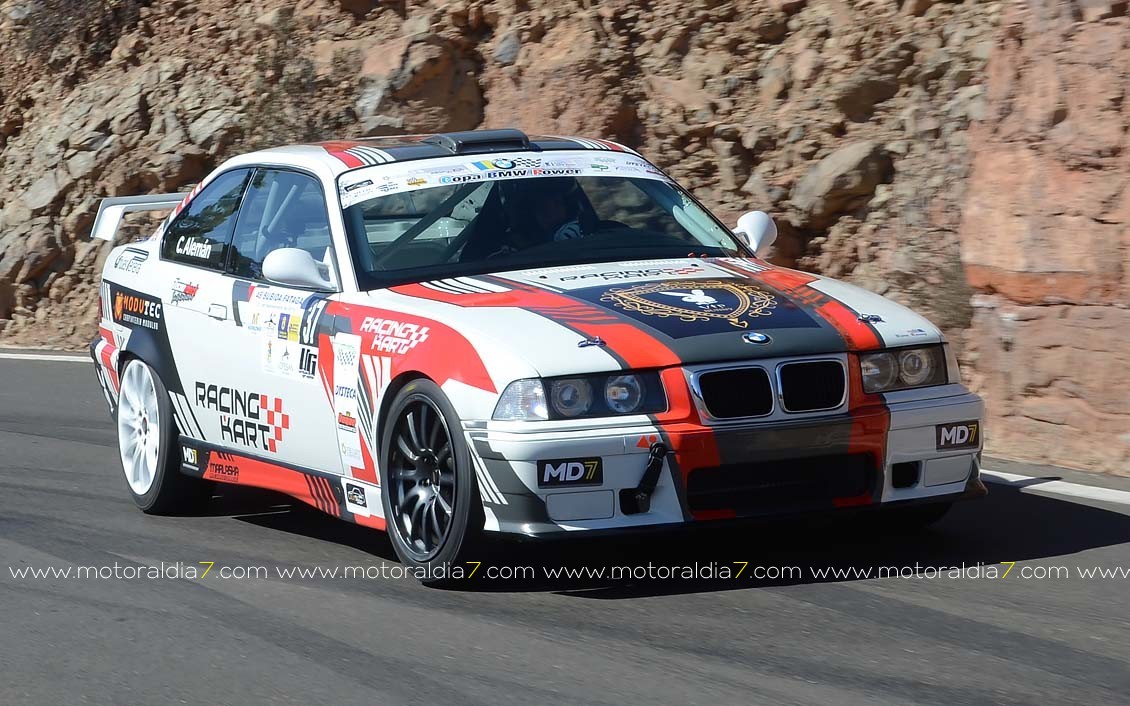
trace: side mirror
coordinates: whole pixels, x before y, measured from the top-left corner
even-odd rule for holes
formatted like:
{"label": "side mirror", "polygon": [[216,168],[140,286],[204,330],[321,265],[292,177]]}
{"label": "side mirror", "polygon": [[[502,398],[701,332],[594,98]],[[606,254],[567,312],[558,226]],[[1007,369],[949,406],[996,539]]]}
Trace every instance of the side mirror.
{"label": "side mirror", "polygon": [[305,250],[294,248],[280,248],[269,253],[263,261],[262,271],[265,278],[283,284],[322,289],[334,289],[334,284],[329,275],[328,266],[318,262]]}
{"label": "side mirror", "polygon": [[777,227],[769,215],[761,211],[754,211],[743,214],[737,221],[737,226],[733,232],[740,237],[757,253],[769,247],[775,240],[777,236]]}

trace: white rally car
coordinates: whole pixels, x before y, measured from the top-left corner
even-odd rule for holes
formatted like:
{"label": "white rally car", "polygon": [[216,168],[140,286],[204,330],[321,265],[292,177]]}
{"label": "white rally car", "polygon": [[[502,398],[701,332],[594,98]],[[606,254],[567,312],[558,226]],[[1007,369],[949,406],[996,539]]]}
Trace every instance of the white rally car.
{"label": "white rally car", "polygon": [[131,495],[144,512],[183,512],[208,499],[213,481],[275,489],[339,518],[387,531],[398,554],[411,568],[431,570],[456,563],[475,539],[494,533],[546,536],[877,505],[921,524],[938,518],[954,500],[986,494],[979,477],[982,401],[961,384],[955,358],[937,327],[894,302],[841,282],[771,265],[755,256],[775,238],[775,226],[763,212],[747,213],[732,232],[659,169],[628,148],[603,140],[528,136],[512,129],[292,146],[247,154],[227,161],[189,194],[105,199],[94,236],[112,240],[123,212],[173,208],[153,237],[114,249],[103,272],[100,333],[90,348],[118,428],[122,462]]}

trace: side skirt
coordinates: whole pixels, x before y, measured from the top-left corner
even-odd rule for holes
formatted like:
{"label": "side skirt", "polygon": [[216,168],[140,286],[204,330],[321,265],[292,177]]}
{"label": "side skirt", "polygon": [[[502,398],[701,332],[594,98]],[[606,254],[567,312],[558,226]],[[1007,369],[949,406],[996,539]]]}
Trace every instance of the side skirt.
{"label": "side skirt", "polygon": [[181,472],[188,476],[230,484],[272,490],[283,493],[331,516],[357,524],[382,530],[386,528],[379,486],[362,481],[236,451],[181,435]]}

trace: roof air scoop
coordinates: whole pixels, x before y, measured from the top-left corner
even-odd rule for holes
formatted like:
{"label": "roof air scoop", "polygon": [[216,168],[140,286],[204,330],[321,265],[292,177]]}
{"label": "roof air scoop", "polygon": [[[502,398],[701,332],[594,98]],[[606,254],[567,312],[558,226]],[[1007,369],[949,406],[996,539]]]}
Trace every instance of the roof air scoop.
{"label": "roof air scoop", "polygon": [[437,146],[457,155],[490,153],[505,151],[528,151],[538,149],[530,141],[527,135],[516,129],[498,129],[456,132],[433,135],[422,140],[423,143]]}

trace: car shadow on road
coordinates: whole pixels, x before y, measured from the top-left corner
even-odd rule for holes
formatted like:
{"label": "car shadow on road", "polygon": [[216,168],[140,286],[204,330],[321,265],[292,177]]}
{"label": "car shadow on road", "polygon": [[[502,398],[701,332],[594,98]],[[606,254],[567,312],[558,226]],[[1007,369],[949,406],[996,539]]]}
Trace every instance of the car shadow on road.
{"label": "car shadow on road", "polygon": [[[713,524],[651,534],[558,540],[497,542],[461,570],[465,577],[474,570],[474,576],[446,584],[448,590],[482,592],[549,592],[595,599],[616,599],[858,580],[877,578],[880,566],[906,576],[915,571],[922,575],[960,569],[968,575],[991,566],[1003,574],[1003,562],[1032,562],[1130,542],[1130,515],[1024,492],[1019,487],[991,485],[989,497],[956,505],[940,523],[920,531],[895,531],[873,512],[854,517]],[[233,517],[262,526],[347,546],[396,562],[390,543],[382,533],[339,521],[307,508],[266,512],[269,502],[250,495],[220,500]],[[270,502],[287,502],[280,496],[270,495]]]}

